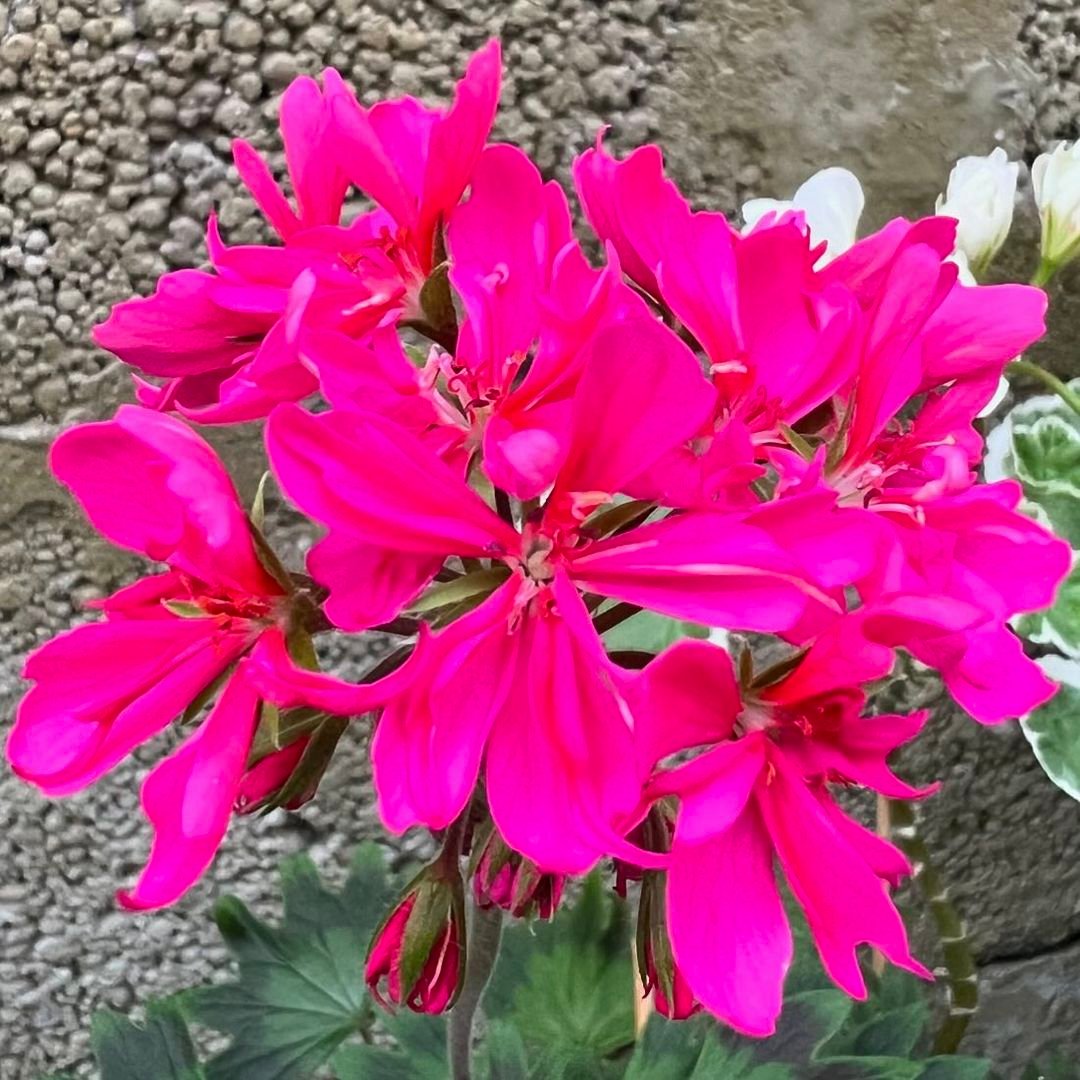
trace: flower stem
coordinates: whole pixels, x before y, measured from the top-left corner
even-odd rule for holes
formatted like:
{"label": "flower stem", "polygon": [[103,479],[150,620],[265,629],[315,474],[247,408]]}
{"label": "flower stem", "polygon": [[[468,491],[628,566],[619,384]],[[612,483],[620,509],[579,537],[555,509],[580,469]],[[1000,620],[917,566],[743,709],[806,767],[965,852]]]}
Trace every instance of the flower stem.
{"label": "flower stem", "polygon": [[1080,416],[1080,396],[1058,377],[1029,361],[1022,359],[1016,359],[1007,365],[1006,370],[1010,373],[1022,374],[1034,377],[1059,396],[1066,405],[1076,414]]}
{"label": "flower stem", "polygon": [[485,910],[472,903],[467,941],[466,970],[461,991],[449,1014],[447,1041],[451,1080],[470,1080],[474,1016],[496,963],[501,939],[503,916],[501,909],[495,906]]}
{"label": "flower stem", "polygon": [[943,949],[948,1012],[934,1039],[933,1050],[934,1054],[952,1054],[956,1052],[978,1004],[977,970],[965,924],[952,902],[944,879],[930,860],[929,849],[917,830],[915,810],[906,800],[889,800],[893,839],[913,863],[915,880],[929,907]]}
{"label": "flower stem", "polygon": [[1043,257],[1031,279],[1030,284],[1037,287],[1043,288],[1053,279],[1060,265]]}

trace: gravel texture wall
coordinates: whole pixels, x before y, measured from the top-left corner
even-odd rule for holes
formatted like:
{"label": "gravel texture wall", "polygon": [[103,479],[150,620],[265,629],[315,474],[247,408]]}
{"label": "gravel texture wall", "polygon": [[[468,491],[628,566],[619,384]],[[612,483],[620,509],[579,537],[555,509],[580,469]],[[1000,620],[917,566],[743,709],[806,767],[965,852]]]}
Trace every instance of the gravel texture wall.
{"label": "gravel texture wall", "polygon": [[[201,262],[204,219],[214,206],[230,240],[254,240],[262,228],[229,165],[229,142],[238,135],[276,153],[276,97],[294,75],[334,65],[364,94],[444,95],[468,51],[498,33],[506,45],[507,83],[497,134],[529,149],[546,172],[559,176],[605,121],[618,147],[660,138],[676,175],[694,195],[730,209],[750,194],[786,194],[814,168],[835,163],[853,167],[868,182],[870,223],[929,208],[953,157],[1002,145],[1030,157],[1053,138],[1077,136],[1079,0],[106,0],[9,0],[0,9],[0,704],[5,719],[18,695],[18,668],[26,651],[78,617],[82,604],[131,578],[134,563],[95,539],[46,475],[43,456],[51,435],[74,420],[102,417],[129,394],[126,375],[88,340],[88,330],[116,300],[149,290],[162,271]],[[277,860],[302,848],[334,875],[358,839],[375,831],[358,738],[303,814],[239,823],[205,883],[171,912],[135,918],[115,910],[111,893],[141,865],[148,839],[137,809],[137,786],[146,760],[129,763],[87,795],[49,804],[10,777],[0,775],[0,1078],[22,1080],[62,1066],[87,1076],[87,1018],[101,1004],[119,1008],[210,976],[223,962],[207,914],[209,897],[225,889],[271,911]],[[984,968],[987,1004],[971,1035],[971,1049],[992,1052],[1006,1076],[1050,1030],[1066,1031],[1080,1054],[1080,994],[1075,976],[1080,935],[1080,810],[1042,778],[1017,730],[980,730],[942,704],[932,737],[911,763],[912,772],[947,782],[926,812],[926,828],[970,923]],[[257,469],[235,436],[219,438],[249,491]],[[1080,322],[1080,304],[1064,304],[1056,320],[1065,327]],[[1047,357],[1060,371],[1080,373],[1074,353]],[[913,682],[910,697],[934,697],[935,689]],[[1030,212],[1019,227],[1035,235]]]}

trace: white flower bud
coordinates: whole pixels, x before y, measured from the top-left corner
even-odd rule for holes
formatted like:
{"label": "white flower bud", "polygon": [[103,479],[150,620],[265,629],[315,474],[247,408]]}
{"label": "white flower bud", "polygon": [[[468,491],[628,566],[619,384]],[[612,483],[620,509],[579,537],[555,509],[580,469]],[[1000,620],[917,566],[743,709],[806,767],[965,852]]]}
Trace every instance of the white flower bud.
{"label": "white flower bud", "polygon": [[1074,258],[1080,251],[1080,143],[1067,144],[1061,141],[1052,152],[1040,155],[1032,167],[1032,178],[1036,203],[1039,208],[1042,226],[1041,250],[1044,261],[1054,266],[1060,266]]}
{"label": "white flower bud", "polygon": [[1006,153],[1002,148],[996,148],[990,155],[965,157],[958,160],[949,177],[946,193],[936,199],[936,214],[957,219],[957,251],[963,255],[976,277],[984,271],[1005,241],[1012,223],[1019,164],[1008,160]]}
{"label": "white flower bud", "polygon": [[803,211],[812,244],[827,243],[827,249],[820,265],[827,263],[851,247],[856,240],[858,223],[864,207],[865,199],[860,182],[848,169],[832,167],[817,172],[798,188],[792,200],[756,199],[749,201],[742,206],[742,215],[746,225],[744,232],[751,231],[766,214],[778,215],[790,210]]}

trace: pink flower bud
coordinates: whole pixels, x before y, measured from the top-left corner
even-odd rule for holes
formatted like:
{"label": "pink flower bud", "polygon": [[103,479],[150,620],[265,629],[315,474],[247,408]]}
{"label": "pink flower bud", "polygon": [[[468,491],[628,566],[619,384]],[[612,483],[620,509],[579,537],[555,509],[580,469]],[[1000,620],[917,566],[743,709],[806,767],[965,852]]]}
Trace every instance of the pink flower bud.
{"label": "pink flower bud", "polygon": [[384,1007],[390,1009],[403,1004],[415,1012],[442,1013],[456,999],[464,969],[464,916],[460,881],[455,885],[426,872],[393,910],[375,936],[366,961],[365,979],[374,998]]}
{"label": "pink flower bud", "polygon": [[[264,757],[254,766],[246,771],[241,780],[234,803],[234,812],[242,814],[250,813],[262,806],[268,798],[280,791],[292,774],[298,764],[309,741],[304,737]],[[285,804],[287,809],[295,810],[311,799],[315,790],[314,785],[310,790],[302,792]]]}
{"label": "pink flower bud", "polygon": [[518,918],[534,915],[546,920],[551,920],[559,904],[566,876],[541,871],[536,865],[508,847],[497,832],[493,831],[481,850],[473,881],[474,896],[478,906],[485,909],[496,906]]}
{"label": "pink flower bud", "polygon": [[646,872],[643,878],[638,914],[637,947],[639,974],[645,995],[652,991],[654,1004],[658,1013],[670,1020],[684,1020],[702,1009],[689,984],[675,962],[666,925],[665,899],[666,875],[654,872]]}

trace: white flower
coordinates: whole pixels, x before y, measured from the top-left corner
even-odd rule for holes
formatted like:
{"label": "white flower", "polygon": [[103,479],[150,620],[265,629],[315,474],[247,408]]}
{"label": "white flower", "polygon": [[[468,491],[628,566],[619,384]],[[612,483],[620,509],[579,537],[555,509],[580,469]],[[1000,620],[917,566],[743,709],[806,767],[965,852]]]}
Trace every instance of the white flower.
{"label": "white flower", "polygon": [[1005,241],[1012,223],[1019,163],[1009,161],[1005,151],[999,147],[986,157],[972,156],[959,159],[949,177],[946,193],[938,197],[935,208],[938,215],[957,219],[957,250],[963,254],[976,275],[984,271]]}
{"label": "white flower", "polygon": [[864,192],[859,181],[848,169],[833,167],[818,171],[798,188],[792,200],[756,199],[749,201],[742,206],[742,215],[746,225],[745,231],[750,231],[768,213],[778,214],[791,210],[802,210],[811,239],[814,244],[827,243],[827,248],[821,264],[827,263],[851,247],[856,240],[858,223],[865,204]]}
{"label": "white flower", "polygon": [[1080,250],[1080,143],[1067,144],[1061,141],[1052,153],[1039,155],[1032,167],[1032,178],[1035,198],[1042,222],[1042,257],[1048,263],[1058,267],[1074,258]]}

